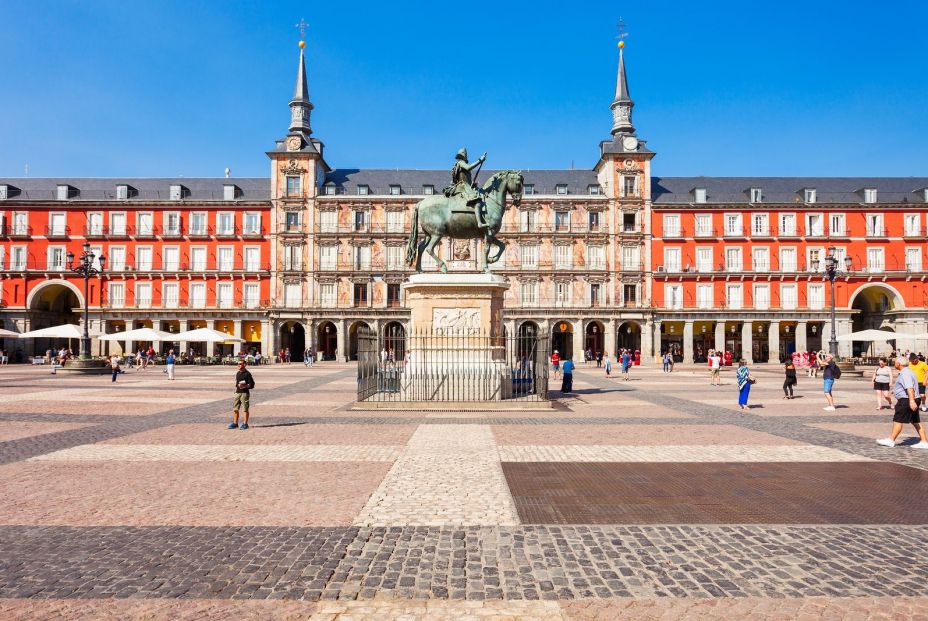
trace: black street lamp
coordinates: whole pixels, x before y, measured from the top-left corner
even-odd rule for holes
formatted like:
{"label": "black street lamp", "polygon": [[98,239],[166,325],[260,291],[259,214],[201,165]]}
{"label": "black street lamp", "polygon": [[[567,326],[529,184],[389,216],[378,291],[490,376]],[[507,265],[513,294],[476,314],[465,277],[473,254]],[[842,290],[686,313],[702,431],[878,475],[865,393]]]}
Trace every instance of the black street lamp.
{"label": "black street lamp", "polygon": [[67,252],[68,268],[73,272],[82,276],[84,280],[84,327],[79,357],[86,360],[91,358],[90,351],[89,320],[89,279],[93,276],[102,274],[105,263],[105,257],[102,253],[99,257],[99,268],[94,267],[93,263],[97,257],[91,250],[90,243],[86,241],[83,245],[83,252],[78,259],[78,264],[74,265],[75,256],[73,252]]}
{"label": "black street lamp", "polygon": [[[839,262],[836,255],[837,250],[834,246],[830,246],[825,261],[825,278],[830,282],[831,298],[830,320],[831,322],[831,333],[829,343],[829,350],[832,355],[836,357],[838,352],[838,343],[836,337],[836,309],[835,288],[834,283],[837,276],[838,264]],[[845,271],[850,272],[852,261],[851,257],[844,257]],[[813,269],[818,269],[818,261],[813,261]]]}

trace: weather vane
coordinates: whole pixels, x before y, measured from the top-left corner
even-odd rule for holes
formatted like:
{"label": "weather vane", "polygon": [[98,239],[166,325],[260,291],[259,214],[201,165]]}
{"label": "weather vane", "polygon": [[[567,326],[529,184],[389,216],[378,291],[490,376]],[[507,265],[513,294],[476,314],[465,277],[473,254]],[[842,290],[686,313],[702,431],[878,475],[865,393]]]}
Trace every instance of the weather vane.
{"label": "weather vane", "polygon": [[295,25],[295,27],[300,29],[301,36],[301,40],[305,40],[305,30],[307,25],[303,19],[301,18],[300,22],[299,23]]}
{"label": "weather vane", "polygon": [[618,36],[615,38],[618,39],[618,48],[624,48],[624,43],[623,39],[628,35],[627,31],[625,29],[625,24],[621,16],[617,25],[618,31]]}

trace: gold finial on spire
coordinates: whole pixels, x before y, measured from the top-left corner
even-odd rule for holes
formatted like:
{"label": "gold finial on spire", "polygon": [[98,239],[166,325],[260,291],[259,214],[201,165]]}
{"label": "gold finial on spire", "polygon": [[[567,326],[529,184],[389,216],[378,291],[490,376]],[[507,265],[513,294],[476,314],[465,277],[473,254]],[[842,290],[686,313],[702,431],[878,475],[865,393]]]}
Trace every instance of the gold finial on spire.
{"label": "gold finial on spire", "polygon": [[299,46],[301,49],[305,48],[305,30],[307,25],[303,19],[301,18],[300,22],[294,26],[300,29],[300,37]]}
{"label": "gold finial on spire", "polygon": [[625,30],[625,25],[623,20],[621,16],[617,25],[618,31],[618,36],[616,37],[618,40],[618,48],[620,49],[624,48],[625,44],[623,40],[628,34]]}

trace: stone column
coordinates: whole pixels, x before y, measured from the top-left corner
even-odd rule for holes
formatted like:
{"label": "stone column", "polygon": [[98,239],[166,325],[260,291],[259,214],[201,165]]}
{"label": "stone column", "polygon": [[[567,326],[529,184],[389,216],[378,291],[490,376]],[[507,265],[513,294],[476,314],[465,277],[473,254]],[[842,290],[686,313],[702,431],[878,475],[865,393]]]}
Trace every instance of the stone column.
{"label": "stone column", "polygon": [[801,352],[807,351],[807,321],[799,321],[796,326],[795,341],[796,351]]}
{"label": "stone column", "polygon": [[716,321],[715,327],[714,340],[714,347],[716,351],[723,352],[725,351],[725,342],[726,338],[725,329],[725,320]]}
{"label": "stone column", "polygon": [[[237,338],[243,338],[243,327],[241,319],[233,319],[233,336]],[[233,348],[233,352],[236,353],[241,350],[244,350],[244,343],[240,342],[236,342]]]}
{"label": "stone column", "polygon": [[652,355],[655,359],[663,353],[661,350],[662,322],[658,319],[653,320],[653,334],[652,332],[653,344]]}
{"label": "stone column", "polygon": [[338,322],[338,328],[337,355],[336,360],[343,362],[348,362],[348,345],[347,322],[344,318]]}
{"label": "stone column", "polygon": [[304,328],[306,332],[305,339],[306,346],[310,348],[315,352],[317,350],[316,343],[317,337],[316,333],[317,325],[314,320],[308,320]]}
{"label": "stone column", "polygon": [[605,320],[603,344],[603,351],[614,357],[617,350],[617,320],[612,319]]}
{"label": "stone column", "polygon": [[[838,341],[838,355],[843,358],[851,357],[853,352],[853,343],[850,341]],[[852,327],[850,319],[837,319],[836,323],[838,337],[839,336],[852,333]]]}
{"label": "stone column", "polygon": [[684,322],[683,335],[683,363],[688,364],[693,362],[693,320],[687,320]]}
{"label": "stone column", "polygon": [[[189,323],[187,319],[179,319],[179,332],[186,332],[189,328]],[[181,353],[187,354],[188,350],[188,341],[179,341],[178,344]]]}
{"label": "stone column", "polygon": [[654,338],[653,334],[654,324],[653,320],[647,319],[642,323],[641,340],[641,345],[642,349],[641,354],[642,362],[646,364],[652,361],[654,354]]}
{"label": "stone column", "polygon": [[771,321],[769,325],[768,334],[768,347],[769,355],[768,362],[776,364],[780,363],[780,323],[777,321]]}
{"label": "stone column", "polygon": [[573,326],[573,347],[572,358],[575,363],[582,362],[584,357],[584,338],[585,334],[584,329],[584,322],[581,320],[576,320],[572,322]]}
{"label": "stone column", "polygon": [[744,320],[742,327],[742,358],[749,364],[753,363],[752,354],[753,356],[753,324],[751,320]]}
{"label": "stone column", "polygon": [[829,344],[831,337],[831,324],[830,319],[826,318],[822,325],[821,345],[821,349],[827,353],[830,353]]}
{"label": "stone column", "polygon": [[274,332],[272,321],[264,318],[261,322],[261,352],[263,357],[272,356],[274,349],[274,344],[273,340]]}

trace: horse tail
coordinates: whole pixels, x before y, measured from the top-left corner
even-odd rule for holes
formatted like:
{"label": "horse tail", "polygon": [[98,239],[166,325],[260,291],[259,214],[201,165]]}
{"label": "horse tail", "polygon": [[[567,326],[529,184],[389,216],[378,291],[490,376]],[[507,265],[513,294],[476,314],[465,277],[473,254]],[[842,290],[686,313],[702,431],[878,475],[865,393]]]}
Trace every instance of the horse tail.
{"label": "horse tail", "polygon": [[412,215],[410,233],[409,233],[406,258],[407,264],[411,265],[417,259],[418,233],[418,204],[414,209]]}

